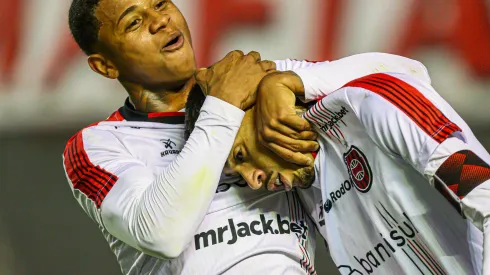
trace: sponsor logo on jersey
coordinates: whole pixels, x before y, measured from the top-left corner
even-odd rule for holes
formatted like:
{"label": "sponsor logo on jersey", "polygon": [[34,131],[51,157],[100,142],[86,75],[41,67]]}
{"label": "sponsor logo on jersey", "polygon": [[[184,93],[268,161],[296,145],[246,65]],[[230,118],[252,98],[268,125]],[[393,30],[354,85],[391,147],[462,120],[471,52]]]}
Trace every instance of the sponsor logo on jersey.
{"label": "sponsor logo on jersey", "polygon": [[179,154],[180,152],[180,150],[166,150],[161,152],[161,157],[164,157],[171,154],[173,155],[175,154]]}
{"label": "sponsor logo on jersey", "polygon": [[326,132],[333,129],[334,127],[338,125],[339,122],[342,122],[345,126],[345,124],[342,120],[344,116],[348,113],[348,110],[343,105],[340,111],[331,111],[327,109],[326,114],[328,114],[329,118],[320,128],[322,131]]}
{"label": "sponsor logo on jersey", "polygon": [[371,274],[376,272],[386,262],[397,257],[401,261],[411,263],[419,270],[421,274],[446,274],[441,266],[421,239],[417,238],[419,232],[405,212],[403,214],[403,220],[399,221],[393,217],[397,216],[386,209],[384,205],[380,203],[380,206],[375,206],[378,212],[387,226],[387,234],[379,233],[380,239],[378,243],[373,246],[373,248],[359,255],[352,255],[353,259],[352,264],[358,263],[356,267],[346,265],[339,265],[338,268],[342,274]]}
{"label": "sponsor logo on jersey", "polygon": [[372,171],[370,167],[367,159],[360,149],[355,146],[351,146],[351,147],[344,155],[344,161],[347,167],[350,177],[352,183],[357,190],[363,193],[368,192],[372,185],[373,178],[372,177]]}
{"label": "sponsor logo on jersey", "polygon": [[344,161],[347,167],[349,175],[349,179],[340,184],[340,187],[332,192],[331,191],[323,204],[323,209],[327,214],[331,211],[335,203],[339,200],[351,190],[353,185],[358,191],[364,193],[368,192],[371,187],[372,183],[372,171],[367,160],[367,159],[360,149],[354,146],[350,146],[352,147],[344,154]]}
{"label": "sponsor logo on jersey", "polygon": [[173,149],[174,145],[175,147],[176,145],[177,144],[170,139],[164,139],[160,140],[165,146],[166,149]]}
{"label": "sponsor logo on jersey", "polygon": [[300,220],[297,222],[291,222],[289,218],[283,219],[278,213],[275,219],[267,219],[264,214],[260,214],[259,219],[248,222],[241,222],[236,224],[234,219],[228,219],[228,224],[220,227],[196,234],[194,237],[195,249],[198,250],[214,245],[219,244],[224,242],[229,245],[232,245],[239,241],[239,239],[249,237],[255,235],[257,236],[265,234],[277,235],[288,234],[295,234],[300,239],[306,240],[308,236],[308,226],[304,220]]}
{"label": "sponsor logo on jersey", "polygon": [[165,148],[169,150],[166,150],[161,152],[161,157],[164,157],[171,154],[178,154],[182,151],[178,150],[175,150],[173,149],[176,145],[175,141],[174,143],[171,139],[161,139],[163,140],[159,140],[165,145]]}
{"label": "sponsor logo on jersey", "polygon": [[345,116],[350,112],[345,106],[340,106],[340,110],[336,111],[326,107],[326,106],[321,99],[317,104],[313,105],[304,115],[306,119],[314,123],[320,130],[326,134],[328,138],[335,140],[345,145],[345,138],[341,130],[341,124],[346,127],[346,124],[343,120]]}
{"label": "sponsor logo on jersey", "polygon": [[345,180],[344,182],[340,184],[340,188],[332,192],[330,192],[330,198],[327,198],[324,204],[323,203],[323,208],[326,213],[329,213],[333,206],[336,201],[341,199],[343,195],[344,195],[349,191],[351,190],[352,186],[351,182],[349,180]]}

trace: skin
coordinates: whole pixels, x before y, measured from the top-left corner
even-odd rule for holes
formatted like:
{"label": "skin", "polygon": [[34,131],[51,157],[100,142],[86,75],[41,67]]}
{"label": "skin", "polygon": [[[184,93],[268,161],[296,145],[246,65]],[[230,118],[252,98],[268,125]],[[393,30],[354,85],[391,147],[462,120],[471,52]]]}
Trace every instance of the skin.
{"label": "skin", "polygon": [[[95,11],[95,16],[100,22],[97,44],[92,46],[96,53],[89,56],[88,63],[92,70],[105,77],[118,80],[123,85],[136,109],[142,112],[175,112],[184,108],[190,91],[196,83],[195,76],[197,67],[189,27],[183,15],[171,0],[101,0]],[[232,64],[226,69],[220,70],[220,66],[197,73],[197,83],[206,94],[214,95],[240,108],[244,109],[255,102],[255,92],[250,92],[242,99],[237,90],[229,89],[233,82],[241,83],[233,75],[241,77],[244,83],[252,82],[257,73],[252,63],[257,61],[264,71],[272,71],[275,65],[271,62],[260,61],[260,55],[253,53],[244,56],[242,52],[234,51],[224,58],[225,64]],[[292,132],[300,137],[291,145],[297,153],[285,152],[282,157],[294,163],[303,164],[309,161],[300,152],[311,152],[311,133],[306,128],[298,127]],[[273,132],[260,135],[265,145],[273,149],[288,145],[276,136],[284,133]],[[177,36],[182,39],[180,46],[169,50],[167,43]],[[244,72],[245,65],[252,69]],[[266,129],[259,128],[259,134]],[[219,75],[228,75],[225,79]],[[218,79],[212,84],[212,79]],[[281,155],[282,151],[275,150]],[[243,90],[243,85],[238,86]],[[231,93],[225,90],[236,92]]]}
{"label": "skin", "polygon": [[[102,0],[96,9],[95,14],[101,25],[99,32],[99,40],[95,48],[97,53],[89,56],[88,63],[94,71],[106,77],[119,80],[129,94],[131,100],[137,109],[144,112],[178,111],[184,108],[188,93],[194,84],[193,77],[197,67],[190,33],[186,20],[180,11],[171,1],[153,0]],[[161,50],[175,34],[183,36],[183,44],[180,48],[170,51]]]}
{"label": "skin", "polygon": [[[259,141],[256,134],[256,123],[255,119],[256,105],[250,109],[247,110],[234,143],[231,151],[228,157],[224,172],[228,174],[240,174],[247,182],[252,189],[258,189],[265,186],[272,191],[279,190],[285,188],[288,192],[294,186],[305,188],[309,187],[312,183],[314,179],[314,173],[313,162],[308,166],[300,166],[287,161],[282,158],[270,150]],[[303,114],[305,110],[297,107],[295,112],[299,115]],[[280,182],[276,181],[280,178]]]}

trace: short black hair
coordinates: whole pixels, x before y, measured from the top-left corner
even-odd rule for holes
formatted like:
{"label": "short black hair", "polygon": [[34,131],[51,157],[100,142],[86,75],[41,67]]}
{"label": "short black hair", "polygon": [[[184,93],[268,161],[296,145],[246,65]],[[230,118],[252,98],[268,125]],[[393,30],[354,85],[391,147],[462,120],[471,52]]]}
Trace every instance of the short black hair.
{"label": "short black hair", "polygon": [[204,103],[206,96],[200,88],[199,85],[195,85],[190,92],[187,99],[185,111],[186,112],[185,119],[185,129],[184,136],[186,141],[187,141],[195,127],[195,124],[200,114],[200,111]]}
{"label": "short black hair", "polygon": [[98,34],[100,27],[100,21],[96,18],[95,14],[95,10],[99,4],[100,0],[73,0],[69,10],[69,27],[74,39],[81,49],[83,51],[88,55],[95,53],[94,46],[98,39]]}

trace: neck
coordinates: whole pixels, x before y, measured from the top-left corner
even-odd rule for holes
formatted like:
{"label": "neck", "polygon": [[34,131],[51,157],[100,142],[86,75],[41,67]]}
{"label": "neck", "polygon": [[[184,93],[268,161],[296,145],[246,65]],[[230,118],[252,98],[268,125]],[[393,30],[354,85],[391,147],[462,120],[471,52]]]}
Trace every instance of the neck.
{"label": "neck", "polygon": [[171,90],[169,89],[162,89],[158,90],[154,89],[145,89],[142,85],[133,83],[122,83],[129,95],[131,101],[137,111],[149,113],[152,112],[176,112],[184,108],[187,100],[187,97],[192,88],[195,84],[194,78],[190,78],[181,88]]}

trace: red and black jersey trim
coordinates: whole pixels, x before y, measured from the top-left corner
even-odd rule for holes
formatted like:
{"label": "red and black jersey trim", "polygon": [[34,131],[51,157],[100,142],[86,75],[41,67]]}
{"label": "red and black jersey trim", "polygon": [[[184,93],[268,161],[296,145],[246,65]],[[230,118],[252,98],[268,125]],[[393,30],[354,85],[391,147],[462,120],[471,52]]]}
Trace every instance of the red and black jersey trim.
{"label": "red and black jersey trim", "polygon": [[162,112],[146,113],[137,111],[129,101],[129,97],[123,106],[118,111],[126,121],[135,121],[156,122],[170,124],[185,124],[185,112]]}
{"label": "red and black jersey trim", "polygon": [[358,87],[366,89],[379,95],[388,101],[402,111],[423,130],[427,134],[440,144],[455,132],[462,131],[459,127],[448,119],[441,111],[420,92],[416,88],[401,80],[389,75],[380,73],[366,76],[353,81],[343,87]]}
{"label": "red and black jersey trim", "polygon": [[68,177],[72,183],[74,189],[79,190],[95,203],[96,207],[99,209],[104,199],[118,179],[118,177],[97,165],[97,166],[92,163],[84,149],[82,130],[68,141],[64,153],[64,164]]}
{"label": "red and black jersey trim", "polygon": [[[461,150],[451,155],[439,168],[436,173],[436,189],[459,211],[461,211],[458,198],[462,199],[475,188],[486,181],[490,180],[490,166],[473,152],[469,150]],[[448,193],[449,189],[457,198]]]}

